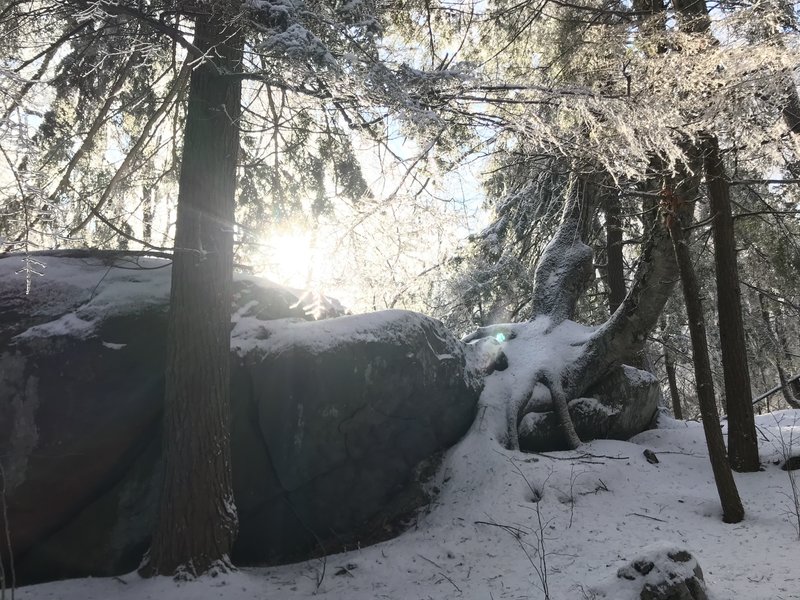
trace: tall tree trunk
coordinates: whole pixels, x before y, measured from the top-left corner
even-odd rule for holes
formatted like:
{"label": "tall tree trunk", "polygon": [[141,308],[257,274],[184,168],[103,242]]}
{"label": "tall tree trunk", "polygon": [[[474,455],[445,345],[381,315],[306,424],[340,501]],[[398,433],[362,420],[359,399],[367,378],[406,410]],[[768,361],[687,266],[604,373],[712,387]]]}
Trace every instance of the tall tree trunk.
{"label": "tall tree trunk", "polygon": [[[800,408],[800,402],[795,395],[792,384],[789,383],[783,364],[784,358],[790,358],[787,351],[785,338],[777,332],[778,327],[776,318],[776,327],[773,328],[765,297],[763,293],[759,293],[759,302],[761,310],[762,319],[766,334],[767,339],[772,350],[775,366],[778,373],[781,390],[784,400],[789,407],[797,409]],[[767,397],[766,401],[768,406],[769,398]],[[765,384],[765,388],[769,386]]]}
{"label": "tall tree trunk", "polygon": [[674,418],[682,421],[683,417],[680,395],[678,387],[674,359],[670,350],[665,349],[665,368],[668,379]]}
{"label": "tall tree trunk", "polygon": [[704,318],[699,286],[678,211],[673,211],[666,219],[673,245],[680,276],[686,307],[693,353],[693,360],[698,398],[710,460],[723,511],[723,520],[728,523],[739,523],[744,517],[744,511],[727,457],[716,404],[711,367],[709,358]]}
{"label": "tall tree trunk", "polygon": [[729,186],[716,135],[706,135],[703,142],[704,162],[711,212],[713,216],[713,231],[718,315],[728,419],[728,456],[732,468],[741,472],[754,472],[759,470],[758,446],[752,404],[752,395],[742,314],[741,297],[735,242],[734,224],[731,207]]}
{"label": "tall tree trunk", "polygon": [[147,243],[151,243],[152,239],[152,229],[154,217],[154,212],[153,189],[148,185],[142,185],[143,205],[143,218],[142,216],[143,227],[142,240]]}
{"label": "tall tree trunk", "polygon": [[213,12],[197,15],[194,42],[209,57],[191,75],[179,190],[167,346],[166,388],[163,443],[164,467],[160,507],[148,560],[142,574],[178,574],[190,576],[230,566],[228,557],[237,532],[237,520],[232,491],[229,430],[229,373],[234,204],[239,136],[237,120],[240,113],[241,87],[240,79],[224,75],[241,69],[242,35],[226,24],[232,20],[223,11],[233,3],[200,4]]}
{"label": "tall tree trunk", "polygon": [[608,302],[609,306],[609,314],[613,314],[622,303],[626,294],[626,284],[624,276],[624,265],[622,241],[621,205],[619,195],[608,193],[605,198],[604,206],[606,218],[606,244],[607,266],[607,278],[609,290]]}
{"label": "tall tree trunk", "polygon": [[664,354],[664,361],[669,387],[674,419],[683,420],[683,415],[679,390],[677,384],[677,380],[673,354],[666,342],[668,333],[666,319],[662,319],[661,328],[662,343]]}

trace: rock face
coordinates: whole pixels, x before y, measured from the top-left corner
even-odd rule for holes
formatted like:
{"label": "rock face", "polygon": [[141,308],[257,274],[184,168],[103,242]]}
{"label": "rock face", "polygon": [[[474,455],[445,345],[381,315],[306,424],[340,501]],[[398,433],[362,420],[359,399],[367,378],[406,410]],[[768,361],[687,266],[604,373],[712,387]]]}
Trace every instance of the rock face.
{"label": "rock face", "polygon": [[615,578],[591,589],[594,598],[605,598],[616,600],[708,600],[702,569],[690,552],[682,548],[663,546],[644,550],[640,556],[618,570]]}
{"label": "rock face", "polygon": [[[315,322],[305,321],[292,292],[251,278],[237,278],[232,337],[232,437],[234,484],[241,531],[234,558],[247,563],[293,559],[359,538],[364,525],[392,517],[415,501],[407,496],[419,464],[454,443],[470,426],[480,390],[465,354],[466,347],[452,337],[439,322],[414,313],[395,311]],[[19,580],[33,581],[91,574],[110,574],[134,570],[146,549],[158,499],[160,468],[160,418],[163,389],[164,340],[169,278],[168,263],[150,259],[131,263],[117,259],[44,257],[48,270],[26,297],[24,279],[14,276],[18,259],[0,259],[0,455],[6,475],[8,510]]]}
{"label": "rock face", "polygon": [[[625,365],[614,370],[611,374],[587,391],[587,397],[573,400],[569,403],[569,411],[578,434],[583,441],[600,438],[626,440],[649,427],[657,413],[660,390],[656,377],[650,373]],[[534,389],[528,405],[529,412],[523,418],[519,428],[519,442],[521,450],[540,451],[566,448],[548,390],[540,383]]]}
{"label": "rock face", "polygon": [[[402,487],[420,461],[456,442],[472,422],[478,393],[474,383],[465,378],[465,357],[461,345],[455,342],[440,323],[409,312],[394,311],[311,323],[295,323],[275,329],[268,326],[261,329],[268,342],[263,352],[248,352],[244,366],[254,390],[249,402],[236,404],[233,431],[250,426],[253,435],[236,435],[234,443],[234,478],[242,525],[235,553],[248,560],[276,560],[289,549],[298,553],[322,540],[348,539],[354,523],[361,523],[379,512]],[[249,484],[257,471],[271,474],[256,486]],[[263,466],[254,469],[254,461],[264,460]]]}

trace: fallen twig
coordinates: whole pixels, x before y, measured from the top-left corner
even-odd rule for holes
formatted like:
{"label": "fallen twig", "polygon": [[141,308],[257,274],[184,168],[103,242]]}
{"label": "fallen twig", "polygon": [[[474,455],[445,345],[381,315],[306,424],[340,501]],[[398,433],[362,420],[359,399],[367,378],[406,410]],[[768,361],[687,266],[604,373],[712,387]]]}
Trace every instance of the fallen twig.
{"label": "fallen twig", "polygon": [[450,582],[453,586],[459,593],[463,593],[463,591],[459,587],[449,576],[444,573],[440,571],[439,574]]}
{"label": "fallen twig", "polygon": [[[555,460],[567,460],[569,461],[587,459],[585,458],[620,460],[629,460],[630,457],[624,456],[597,455],[586,452],[581,452],[574,456],[555,456],[537,451],[536,455]],[[603,464],[601,463],[590,463],[593,464]]]}
{"label": "fallen twig", "polygon": [[515,536],[520,537],[529,533],[522,529],[514,526],[497,523],[486,521],[474,521],[474,524],[479,525],[487,525],[497,527],[505,530]]}
{"label": "fallen twig", "polygon": [[663,519],[662,519],[647,515],[639,513],[629,513],[625,516],[636,516],[664,523],[665,523],[669,522]]}

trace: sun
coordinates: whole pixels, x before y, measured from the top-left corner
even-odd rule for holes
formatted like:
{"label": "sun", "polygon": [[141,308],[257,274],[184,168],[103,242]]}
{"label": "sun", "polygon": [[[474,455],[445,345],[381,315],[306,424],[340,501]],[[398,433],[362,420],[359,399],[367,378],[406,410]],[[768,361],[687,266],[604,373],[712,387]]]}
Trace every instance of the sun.
{"label": "sun", "polygon": [[320,254],[315,231],[297,225],[274,228],[266,232],[261,236],[258,262],[261,267],[259,274],[285,286],[301,289],[311,289],[316,287],[325,270],[325,260]]}

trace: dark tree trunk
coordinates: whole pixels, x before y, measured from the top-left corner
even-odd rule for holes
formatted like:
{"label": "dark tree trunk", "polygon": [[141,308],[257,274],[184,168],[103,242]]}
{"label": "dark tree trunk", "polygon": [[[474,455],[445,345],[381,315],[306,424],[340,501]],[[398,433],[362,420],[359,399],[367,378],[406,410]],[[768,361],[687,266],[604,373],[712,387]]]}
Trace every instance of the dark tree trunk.
{"label": "dark tree trunk", "polygon": [[790,71],[786,76],[787,84],[787,97],[786,102],[782,109],[782,115],[785,123],[792,134],[796,135],[800,135],[800,99]]}
{"label": "dark tree trunk", "polygon": [[[790,381],[790,384],[793,397],[796,399],[800,399],[800,379],[795,378]],[[800,401],[797,406],[792,407],[800,409]]]}
{"label": "dark tree trunk", "polygon": [[713,230],[719,328],[728,416],[728,455],[732,468],[741,472],[754,472],[759,470],[758,446],[752,404],[752,395],[742,314],[740,286],[737,264],[734,224],[731,207],[729,187],[716,136],[710,135],[704,137],[704,162],[711,212],[713,216]]}
{"label": "dark tree trunk", "polygon": [[[773,328],[765,296],[759,292],[759,302],[761,310],[762,319],[768,341],[772,350],[776,369],[778,373],[781,390],[784,400],[789,407],[797,409],[800,408],[800,402],[796,396],[793,384],[797,382],[789,383],[786,373],[783,367],[783,362],[784,358],[790,360],[786,347],[786,341],[783,335],[780,335],[778,331],[777,318],[775,328]],[[766,401],[768,406],[769,398],[767,397]]]}
{"label": "dark tree trunk", "polygon": [[604,203],[606,218],[606,244],[607,266],[607,279],[609,290],[608,302],[609,306],[609,314],[613,314],[622,303],[626,294],[626,284],[624,274],[624,264],[622,242],[623,233],[621,219],[621,206],[619,194],[607,194]]}
{"label": "dark tree trunk", "polygon": [[673,356],[671,351],[665,348],[665,352],[664,356],[665,362],[665,368],[668,380],[674,417],[675,419],[682,420],[683,416],[679,391],[677,383],[676,372]]}
{"label": "dark tree trunk", "polygon": [[[794,409],[800,409],[800,402],[795,395],[794,388],[798,387],[789,383],[785,371],[779,363],[777,367],[781,389],[784,400],[788,406]],[[794,384],[798,383],[796,379],[793,383]]]}
{"label": "dark tree trunk", "polygon": [[699,285],[694,269],[685,234],[682,228],[679,214],[673,212],[666,219],[673,245],[682,285],[690,332],[697,391],[702,420],[712,468],[723,511],[723,520],[728,523],[739,523],[744,517],[744,511],[727,458],[723,437],[720,426],[713,385],[713,379],[707,347],[707,339]]}
{"label": "dark tree trunk", "polygon": [[706,0],[675,0],[673,4],[676,10],[681,16],[680,23],[683,30],[689,33],[695,33],[708,32],[710,28],[710,20],[706,4]]}
{"label": "dark tree trunk", "polygon": [[164,471],[159,512],[147,563],[142,569],[143,574],[184,574],[188,576],[229,567],[229,553],[237,532],[237,518],[232,494],[229,429],[229,374],[234,205],[239,134],[237,120],[240,113],[241,89],[240,79],[219,74],[239,71],[243,44],[240,33],[227,26],[221,3],[208,5],[214,13],[197,15],[194,44],[211,57],[193,71],[190,83],[184,147],[180,177],[167,346],[166,392],[164,422]]}
{"label": "dark tree trunk", "polygon": [[154,206],[152,189],[148,186],[142,186],[143,202],[143,216],[142,220],[143,224],[143,231],[142,238],[144,242],[151,243],[152,239],[152,231]]}

